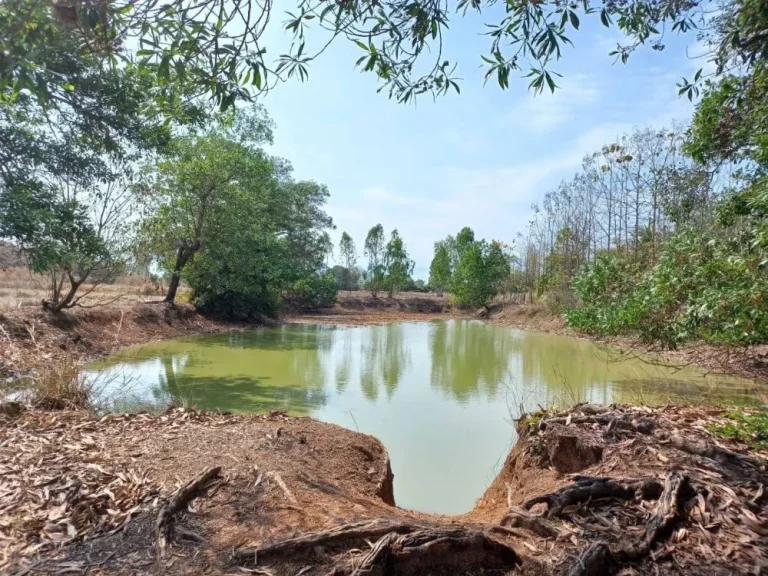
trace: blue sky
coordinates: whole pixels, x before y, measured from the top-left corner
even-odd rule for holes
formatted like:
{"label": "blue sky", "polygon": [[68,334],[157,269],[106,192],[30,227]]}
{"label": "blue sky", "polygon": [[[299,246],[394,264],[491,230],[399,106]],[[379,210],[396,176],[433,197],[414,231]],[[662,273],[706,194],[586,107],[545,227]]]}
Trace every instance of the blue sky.
{"label": "blue sky", "polygon": [[510,89],[502,91],[493,79],[484,87],[479,55],[487,51],[488,39],[478,34],[482,29],[482,17],[455,21],[446,40],[447,57],[459,61],[458,75],[463,78],[460,96],[453,93],[435,100],[424,96],[414,105],[399,104],[376,92],[376,77],[353,69],[361,50],[347,41],[338,41],[311,66],[309,81],[284,83],[262,100],[277,125],[273,153],[290,159],[298,179],[312,179],[327,184],[331,193],[328,210],[338,228],[332,233],[336,244],[343,230],[352,235],[358,247],[358,262],[363,265],[362,246],[368,228],[380,222],[388,233],[397,227],[416,263],[415,276],[426,279],[434,242],[469,225],[478,236],[512,243],[531,217],[531,205],[558,183],[578,171],[582,157],[635,127],[668,125],[674,120],[688,120],[694,107],[685,99],[678,98],[676,82],[706,64],[694,35],[667,37],[663,53],[641,48],[624,66],[608,55],[620,38],[618,31],[600,26],[598,18],[583,18],[580,32],[570,35],[576,47],[566,48],[563,59],[551,68],[562,74],[558,92],[533,95],[523,77],[510,82]]}

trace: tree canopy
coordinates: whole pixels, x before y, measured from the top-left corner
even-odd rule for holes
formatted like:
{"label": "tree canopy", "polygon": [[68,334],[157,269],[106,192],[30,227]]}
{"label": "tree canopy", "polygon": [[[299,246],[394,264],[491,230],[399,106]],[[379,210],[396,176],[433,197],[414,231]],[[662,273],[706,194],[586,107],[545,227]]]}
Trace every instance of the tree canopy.
{"label": "tree canopy", "polygon": [[[307,79],[312,62],[334,41],[347,40],[359,50],[358,69],[375,75],[389,96],[406,102],[423,93],[440,94],[459,89],[458,62],[447,59],[443,44],[445,32],[454,21],[476,12],[485,15],[481,32],[487,37],[487,49],[463,65],[483,65],[487,78],[493,77],[505,89],[515,74],[527,77],[532,90],[556,89],[558,75],[553,66],[574,42],[583,20],[592,19],[622,32],[626,40],[608,54],[624,63],[641,46],[663,51],[665,34],[695,32],[707,34],[716,49],[713,56],[722,70],[734,62],[751,64],[767,51],[762,0],[726,1],[716,17],[702,4],[693,0],[636,0],[632,2],[555,1],[498,3],[494,0],[464,0],[436,2],[386,0],[328,3],[298,0],[285,11],[284,27],[294,36],[290,47],[273,59],[264,39],[266,27],[280,19],[274,4],[257,4],[247,0],[204,0],[193,3],[176,0],[138,3],[127,0],[108,3],[53,4],[39,0],[17,0],[0,5],[0,95],[8,100],[28,91],[42,102],[60,100],[71,87],[67,76],[39,65],[42,53],[61,36],[66,36],[74,54],[86,54],[112,67],[128,67],[150,72],[159,79],[151,95],[158,108],[177,114],[185,93],[210,96],[224,110],[240,99],[248,99],[290,78]],[[681,86],[683,90],[696,90],[699,76]]]}

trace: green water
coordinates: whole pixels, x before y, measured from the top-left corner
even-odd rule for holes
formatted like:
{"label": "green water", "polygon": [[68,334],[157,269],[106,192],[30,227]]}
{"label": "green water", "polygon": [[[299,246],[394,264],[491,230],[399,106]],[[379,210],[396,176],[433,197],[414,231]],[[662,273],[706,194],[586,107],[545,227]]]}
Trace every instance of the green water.
{"label": "green water", "polygon": [[688,401],[750,403],[760,396],[760,387],[747,380],[703,374],[693,368],[673,369],[617,356],[583,340],[501,327],[475,321],[452,320],[357,327],[341,327],[295,324],[236,333],[162,342],[125,349],[105,361],[92,365],[90,375],[98,380],[114,410],[130,409],[149,404],[162,406],[178,400],[206,409],[246,413],[282,409],[297,415],[308,415],[377,436],[388,448],[395,477],[395,495],[398,505],[430,512],[459,513],[468,511],[493,478],[516,437],[512,422],[522,407],[528,409],[578,401],[602,403],[639,401],[649,402]]}

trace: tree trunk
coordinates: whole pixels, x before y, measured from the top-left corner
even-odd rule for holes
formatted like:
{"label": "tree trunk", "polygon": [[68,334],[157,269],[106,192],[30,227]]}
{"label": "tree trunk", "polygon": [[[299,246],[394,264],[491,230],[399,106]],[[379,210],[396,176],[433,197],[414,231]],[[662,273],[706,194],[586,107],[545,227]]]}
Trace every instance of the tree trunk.
{"label": "tree trunk", "polygon": [[200,247],[200,241],[196,241],[191,245],[186,245],[180,246],[177,252],[176,262],[174,268],[171,278],[168,291],[164,300],[164,302],[172,304],[174,302],[181,278],[181,272],[184,267]]}
{"label": "tree trunk", "polygon": [[173,303],[180,283],[180,274],[175,271],[172,275],[167,293],[165,297],[164,302],[169,303]]}

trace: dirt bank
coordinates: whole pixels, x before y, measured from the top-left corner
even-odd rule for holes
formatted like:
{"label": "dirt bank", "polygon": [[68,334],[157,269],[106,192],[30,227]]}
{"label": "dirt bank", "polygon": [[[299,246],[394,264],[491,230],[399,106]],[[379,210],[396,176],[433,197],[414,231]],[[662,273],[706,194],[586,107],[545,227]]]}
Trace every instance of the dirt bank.
{"label": "dirt bank", "polygon": [[108,354],[124,346],[191,335],[242,329],[247,328],[245,324],[212,320],[197,313],[190,304],[180,304],[176,305],[134,303],[127,305],[102,307],[90,309],[77,309],[56,315],[45,312],[39,308],[24,308],[0,314],[0,378],[22,375],[37,368],[65,358],[91,359]]}
{"label": "dirt bank", "polygon": [[[0,313],[0,379],[23,375],[41,366],[67,358],[75,358],[86,361],[108,354],[124,346],[193,335],[246,329],[255,325],[210,319],[197,313],[192,305],[180,303],[172,306],[159,303],[122,302],[118,305],[86,309],[77,308],[55,315],[30,307]],[[314,313],[286,310],[280,320],[345,325],[378,324],[396,321],[434,319],[454,315],[448,299],[426,294],[400,294],[391,299],[383,296],[375,298],[366,294],[340,295],[335,308]]]}
{"label": "dirt bank", "polygon": [[323,323],[347,326],[381,324],[399,321],[418,321],[451,317],[473,317],[470,313],[456,309],[452,305],[448,296],[441,297],[434,294],[402,293],[391,299],[382,294],[375,298],[368,293],[340,294],[337,299],[337,304],[334,308],[313,313],[302,311],[286,311],[282,318],[287,321],[314,323]]}
{"label": "dirt bank", "polygon": [[763,488],[768,480],[766,455],[712,437],[707,429],[722,420],[721,412],[674,408],[656,409],[582,406],[569,412],[533,415],[520,425],[521,440],[507,459],[498,476],[472,512],[462,517],[440,517],[399,509],[392,505],[392,480],[386,449],[374,438],[328,424],[278,414],[246,417],[175,410],[163,415],[110,416],[99,420],[82,413],[24,413],[6,417],[0,428],[0,512],[0,572],[32,574],[226,574],[247,573],[295,576],[358,574],[751,574],[768,568],[768,498]]}
{"label": "dirt bank", "polygon": [[684,345],[676,350],[669,350],[656,346],[647,345],[632,338],[607,338],[595,337],[574,331],[567,327],[562,315],[554,314],[543,304],[526,304],[521,305],[494,306],[485,318],[487,322],[523,329],[557,334],[590,340],[610,347],[629,356],[637,356],[675,365],[696,365],[707,371],[744,377],[768,382],[768,345],[753,346],[748,348],[730,348],[705,344],[700,342]]}

